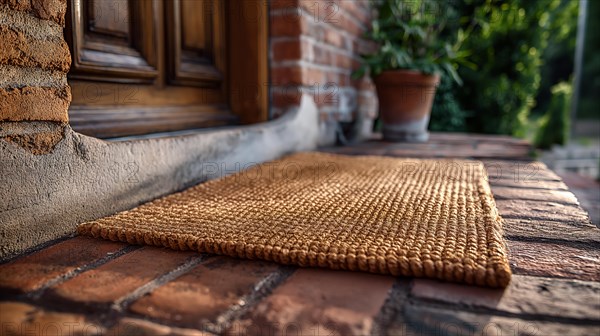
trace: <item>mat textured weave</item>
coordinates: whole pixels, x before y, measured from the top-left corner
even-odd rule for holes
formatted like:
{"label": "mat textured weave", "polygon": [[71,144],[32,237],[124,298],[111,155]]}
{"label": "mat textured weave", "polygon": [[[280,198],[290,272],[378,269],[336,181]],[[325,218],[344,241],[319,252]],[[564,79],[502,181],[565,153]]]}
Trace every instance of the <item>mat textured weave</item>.
{"label": "mat textured weave", "polygon": [[362,271],[400,276],[426,277],[491,287],[504,287],[509,283],[511,275],[499,216],[482,165],[475,161],[401,159],[370,156],[345,156],[321,153],[299,153],[276,161],[256,166],[239,173],[207,182],[103,219],[82,224],[77,228],[80,234],[136,244],[163,246],[179,250],[193,250],[243,258],[268,260],[284,264]]}

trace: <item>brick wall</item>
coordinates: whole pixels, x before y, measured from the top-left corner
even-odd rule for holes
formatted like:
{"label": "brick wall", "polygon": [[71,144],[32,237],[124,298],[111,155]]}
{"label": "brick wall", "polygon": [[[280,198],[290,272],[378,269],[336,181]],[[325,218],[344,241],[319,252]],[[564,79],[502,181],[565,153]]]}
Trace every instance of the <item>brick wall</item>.
{"label": "brick wall", "polygon": [[272,0],[270,9],[271,23],[271,76],[272,114],[279,115],[287,108],[298,104],[302,92],[312,95],[320,111],[321,125],[321,143],[334,143],[338,123],[358,121],[362,123],[364,130],[368,132],[370,123],[377,115],[377,101],[372,82],[368,79],[355,80],[351,78],[352,71],[360,65],[359,55],[371,51],[374,47],[373,43],[363,38],[364,34],[369,28],[371,17],[371,9],[367,0]]}
{"label": "brick wall", "polygon": [[63,37],[64,18],[66,10],[66,0],[0,0],[0,121],[54,121],[64,123],[68,120],[67,112],[71,99],[71,94],[66,78],[71,61],[68,47]]}

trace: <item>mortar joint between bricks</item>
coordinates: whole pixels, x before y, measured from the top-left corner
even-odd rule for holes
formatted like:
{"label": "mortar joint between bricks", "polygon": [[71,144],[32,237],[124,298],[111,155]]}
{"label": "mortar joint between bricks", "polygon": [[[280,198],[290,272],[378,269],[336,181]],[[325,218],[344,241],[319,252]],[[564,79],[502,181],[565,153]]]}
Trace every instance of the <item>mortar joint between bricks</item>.
{"label": "mortar joint between bricks", "polygon": [[255,285],[251,293],[244,296],[238,300],[238,303],[232,306],[215,319],[216,323],[207,323],[204,328],[207,332],[217,334],[222,334],[239,318],[243,316],[267,297],[280,285],[288,279],[296,270],[296,268],[288,266],[281,266],[278,270],[266,276]]}
{"label": "mortar joint between bricks", "polygon": [[215,255],[203,254],[201,255],[195,255],[188,258],[185,262],[174,269],[148,282],[134,290],[132,292],[125,296],[116,300],[110,307],[111,312],[119,314],[124,312],[133,302],[163,285],[173,280],[186,273],[195,267],[213,257]]}
{"label": "mortar joint between bricks", "polygon": [[386,335],[389,328],[395,320],[399,318],[403,311],[403,308],[407,301],[410,290],[410,284],[411,280],[407,279],[397,279],[389,290],[388,295],[376,316],[373,318],[373,325],[370,332],[370,336],[375,336]]}
{"label": "mortar joint between bricks", "polygon": [[65,282],[75,277],[80,274],[92,269],[99,267],[115,259],[128,253],[136,250],[142,247],[140,246],[129,245],[124,247],[113,253],[110,253],[103,257],[94,261],[79,267],[75,268],[75,269],[64,274],[60,275],[53,279],[46,282],[46,283],[36,290],[24,295],[29,299],[36,300],[40,298],[49,288]]}
{"label": "mortar joint between bricks", "polygon": [[43,250],[48,247],[55,245],[72,238],[75,237],[75,234],[70,234],[51,240],[47,241],[32,247],[24,250],[16,254],[10,254],[0,259],[0,264],[7,264],[12,262],[18,259],[26,257],[36,253]]}

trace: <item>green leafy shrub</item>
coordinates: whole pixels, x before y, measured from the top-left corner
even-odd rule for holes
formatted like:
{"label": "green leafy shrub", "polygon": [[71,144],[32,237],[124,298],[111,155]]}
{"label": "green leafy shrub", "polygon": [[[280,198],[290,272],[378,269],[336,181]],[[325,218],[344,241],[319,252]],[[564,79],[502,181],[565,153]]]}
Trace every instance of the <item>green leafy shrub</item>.
{"label": "green leafy shrub", "polygon": [[541,56],[546,47],[549,36],[548,30],[547,9],[561,0],[532,1],[528,0],[510,0],[506,1],[488,0],[467,0],[458,3],[459,12],[464,16],[460,24],[464,26],[474,23],[474,28],[464,43],[465,49],[471,52],[469,61],[477,65],[476,69],[461,67],[458,71],[465,84],[457,92],[457,97],[460,104],[469,114],[467,121],[469,131],[481,133],[504,134],[523,136],[529,113],[535,102],[535,98],[540,82],[540,68],[542,64]]}
{"label": "green leafy shrub", "polygon": [[468,115],[461,107],[455,96],[456,83],[447,77],[442,77],[435,96],[430,118],[429,129],[432,131],[455,132],[462,132],[466,130],[466,119]]}
{"label": "green leafy shrub", "polygon": [[580,96],[577,114],[579,119],[600,119],[600,88],[600,54],[600,20],[597,19],[600,17],[600,1],[588,1],[587,25],[586,30],[584,56],[580,90]]}
{"label": "green leafy shrub", "polygon": [[547,47],[542,56],[541,78],[540,85],[536,98],[536,105],[532,111],[532,116],[541,116],[548,110],[552,95],[551,88],[558,83],[569,80],[573,74],[574,68],[574,61],[578,19],[579,1],[567,0],[560,0],[559,4],[553,1],[552,5],[557,7],[549,7],[547,11],[548,15],[542,18],[549,21],[549,31],[550,35]]}
{"label": "green leafy shrub", "polygon": [[366,36],[376,42],[379,47],[375,53],[368,55],[363,55],[363,65],[354,73],[354,77],[360,77],[369,72],[373,77],[387,70],[406,69],[419,71],[426,74],[432,74],[436,73],[451,77],[456,83],[462,83],[455,67],[457,62],[464,56],[459,50],[460,44],[440,38],[440,33],[444,30],[446,22],[453,8],[444,1],[430,0],[382,0],[377,2],[378,18],[372,21],[372,29]]}
{"label": "green leafy shrub", "polygon": [[537,132],[535,138],[535,143],[538,148],[549,149],[553,144],[565,145],[569,137],[570,121],[570,106],[572,91],[570,83],[562,82],[552,87],[552,98],[547,112],[542,118]]}

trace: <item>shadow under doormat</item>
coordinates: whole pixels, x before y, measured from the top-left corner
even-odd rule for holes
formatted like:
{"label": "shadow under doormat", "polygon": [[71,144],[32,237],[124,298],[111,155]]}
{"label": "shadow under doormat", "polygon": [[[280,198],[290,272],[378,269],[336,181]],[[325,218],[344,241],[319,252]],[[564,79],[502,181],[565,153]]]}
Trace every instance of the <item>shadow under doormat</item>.
{"label": "shadow under doormat", "polygon": [[111,216],[79,225],[79,234],[136,244],[163,246],[179,250],[192,250],[251,259],[260,259],[293,265],[369,272],[399,276],[425,277],[492,287],[506,287],[511,277],[502,231],[502,220],[498,214],[482,164],[478,161],[405,159],[371,156],[348,156],[311,152],[296,154],[274,161],[254,166],[242,172],[206,182]]}

